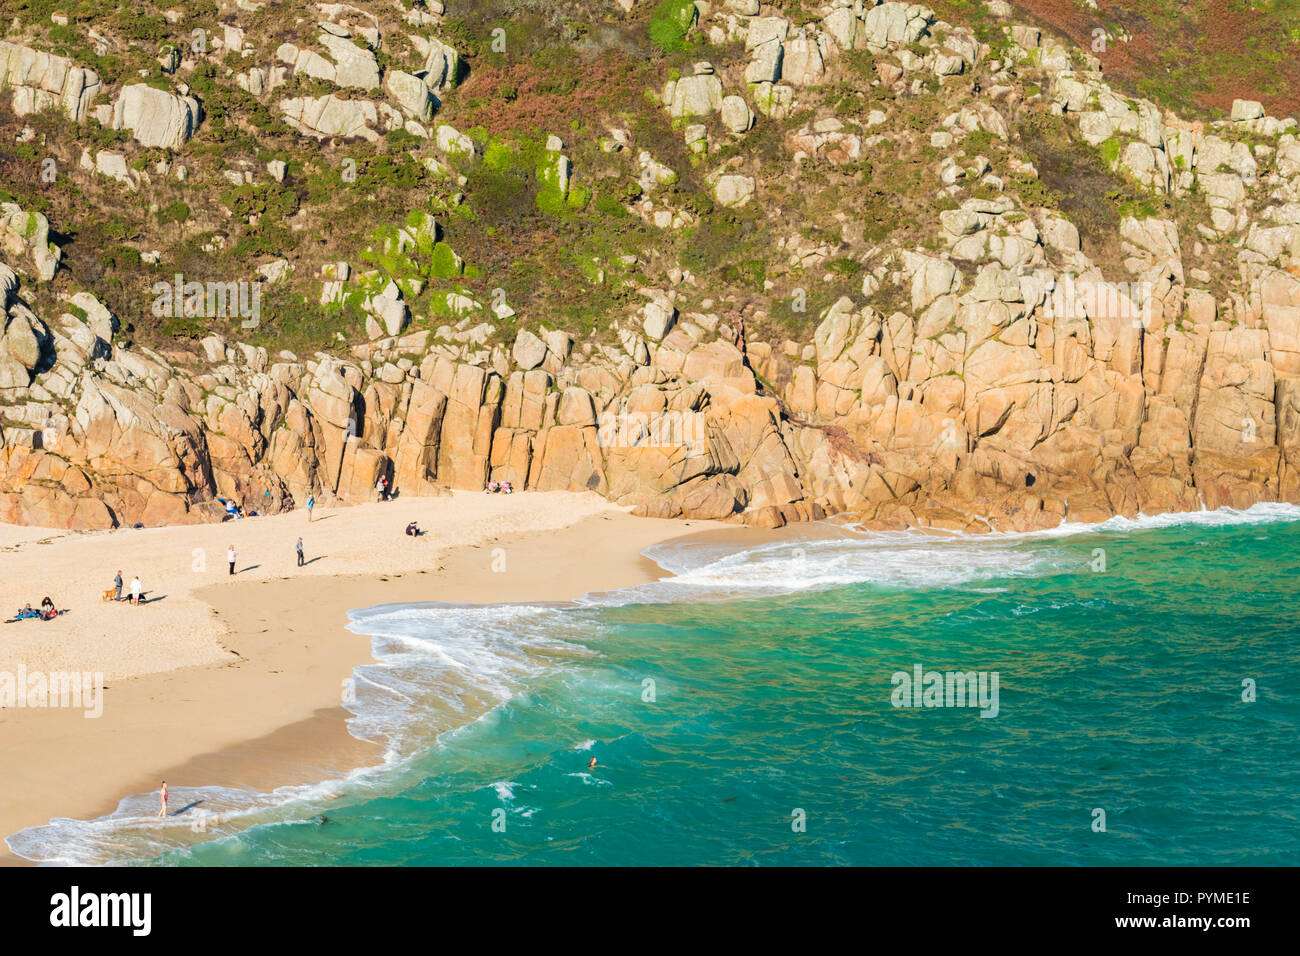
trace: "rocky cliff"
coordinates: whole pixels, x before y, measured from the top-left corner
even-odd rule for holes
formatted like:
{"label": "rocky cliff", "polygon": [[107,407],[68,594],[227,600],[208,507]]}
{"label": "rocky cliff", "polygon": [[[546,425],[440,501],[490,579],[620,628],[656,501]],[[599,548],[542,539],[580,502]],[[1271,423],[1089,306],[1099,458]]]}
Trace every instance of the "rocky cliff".
{"label": "rocky cliff", "polygon": [[[139,322],[66,273],[63,244],[45,215],[7,202],[0,230],[3,334],[0,338],[0,521],[78,528],[220,520],[219,495],[264,512],[300,507],[308,495],[345,503],[369,499],[381,474],[400,495],[425,495],[507,479],[518,489],[593,490],[649,516],[727,518],[765,527],[847,512],[876,527],[1031,529],[1133,514],[1300,500],[1300,149],[1295,120],[1269,117],[1257,102],[1238,101],[1226,119],[1190,122],[1109,88],[1094,60],[989,2],[977,28],[947,23],[921,4],[836,2],[792,19],[754,0],[664,5],[650,22],[707,44],[714,57],[671,72],[648,106],[678,139],[676,164],[625,116],[594,143],[592,163],[622,164],[618,187],[589,182],[558,135],[531,151],[537,208],[564,217],[614,191],[622,214],[663,239],[663,248],[596,262],[601,289],[625,273],[625,293],[602,309],[596,329],[579,329],[516,310],[454,250],[459,200],[382,224],[348,260],[313,261],[303,252],[260,265],[254,297],[277,283],[307,282],[322,314],[358,316],[355,334],[319,350],[292,352],[231,332],[141,344],[123,331]],[[462,190],[502,154],[501,140],[433,121],[461,68],[456,50],[435,36],[442,12],[418,6],[405,21],[426,30],[409,74],[376,57],[383,21],[354,6],[325,7],[310,45],[252,43],[253,33],[228,22],[225,43],[274,56],[275,64],[228,70],[243,91],[276,102],[297,136],[372,140],[401,129],[427,168]],[[95,112],[142,147],[173,152],[153,172],[92,156],[85,172],[138,195],[175,176],[187,139],[202,136],[204,106],[187,93],[126,84],[106,111],[99,76],[13,42],[0,45],[0,68],[14,112],[61,109],[60,123],[83,124]],[[688,249],[719,214],[767,237],[757,285],[693,274]],[[1107,174],[1109,219],[1050,195],[1078,156]],[[856,204],[904,157],[917,178],[882,232]],[[791,187],[831,200],[830,229],[790,229]],[[272,90],[301,74],[351,93],[276,100]],[[197,303],[166,315],[210,315],[212,289],[188,290],[176,276],[175,298]],[[712,202],[683,201],[680,176],[696,176]],[[1075,154],[1041,147],[1054,136],[1068,137]],[[287,166],[270,162],[262,175],[283,182]],[[166,273],[141,315],[169,289]]]}

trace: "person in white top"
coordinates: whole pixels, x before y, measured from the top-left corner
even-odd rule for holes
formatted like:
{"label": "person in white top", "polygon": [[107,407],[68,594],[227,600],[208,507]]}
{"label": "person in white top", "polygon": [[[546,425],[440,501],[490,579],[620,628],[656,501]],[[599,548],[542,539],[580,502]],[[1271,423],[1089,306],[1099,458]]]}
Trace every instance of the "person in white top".
{"label": "person in white top", "polygon": [[131,603],[135,605],[139,604],[142,591],[142,585],[138,575],[133,577],[130,587],[131,589]]}
{"label": "person in white top", "polygon": [[235,573],[235,567],[237,556],[236,551],[232,543],[229,547],[227,553],[227,560],[229,564],[229,574],[232,575]]}

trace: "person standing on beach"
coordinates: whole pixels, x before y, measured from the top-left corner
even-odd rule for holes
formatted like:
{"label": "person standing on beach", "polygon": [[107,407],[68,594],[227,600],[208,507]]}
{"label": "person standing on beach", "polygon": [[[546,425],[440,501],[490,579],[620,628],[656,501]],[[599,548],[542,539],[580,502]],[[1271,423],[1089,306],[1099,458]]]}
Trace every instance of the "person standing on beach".
{"label": "person standing on beach", "polygon": [[237,553],[232,543],[228,548],[227,555],[227,559],[229,566],[229,574],[232,575],[235,573],[235,566],[237,557]]}
{"label": "person standing on beach", "polygon": [[162,818],[166,816],[168,811],[168,794],[166,782],[162,781],[160,796],[160,809],[157,817]]}
{"label": "person standing on beach", "polygon": [[306,506],[309,524],[312,519],[312,512],[315,502],[314,496],[309,496]]}
{"label": "person standing on beach", "polygon": [[301,568],[304,564],[304,548],[302,538],[298,536],[296,546],[297,566]]}
{"label": "person standing on beach", "polygon": [[142,585],[138,575],[133,577],[131,584],[131,599],[130,603],[134,605],[139,605],[142,592]]}
{"label": "person standing on beach", "polygon": [[123,580],[119,569],[115,575],[114,579],[115,593],[114,601],[120,601],[123,584]]}

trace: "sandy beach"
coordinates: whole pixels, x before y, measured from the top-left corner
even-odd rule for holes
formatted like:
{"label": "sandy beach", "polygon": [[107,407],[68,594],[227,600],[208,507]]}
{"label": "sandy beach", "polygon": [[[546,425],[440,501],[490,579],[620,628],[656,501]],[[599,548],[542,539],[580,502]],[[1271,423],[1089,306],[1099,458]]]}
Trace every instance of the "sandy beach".
{"label": "sandy beach", "polygon": [[[0,675],[69,672],[103,674],[102,715],[88,720],[84,708],[0,708],[0,835],[60,817],[91,818],[113,811],[123,796],[155,789],[163,778],[173,787],[220,784],[265,789],[326,778],[379,759],[378,748],[348,735],[341,700],[343,684],[355,667],[371,659],[368,639],[346,630],[346,611],[389,602],[444,601],[479,603],[565,599],[656,579],[662,571],[640,553],[653,544],[709,530],[742,531],[712,522],[638,519],[594,494],[524,493],[507,496],[462,492],[449,496],[317,511],[310,524],[304,511],[207,525],[99,532],[67,532],[0,525],[0,548],[7,572],[0,581],[0,610],[6,615],[49,594],[68,613],[54,620],[0,624]],[[101,600],[119,568],[127,587],[138,573],[147,595],[143,605]],[[430,533],[416,539],[402,534],[411,519]],[[228,574],[226,550],[232,544],[238,552],[235,575]],[[294,544],[302,536],[307,565],[296,567]]]}

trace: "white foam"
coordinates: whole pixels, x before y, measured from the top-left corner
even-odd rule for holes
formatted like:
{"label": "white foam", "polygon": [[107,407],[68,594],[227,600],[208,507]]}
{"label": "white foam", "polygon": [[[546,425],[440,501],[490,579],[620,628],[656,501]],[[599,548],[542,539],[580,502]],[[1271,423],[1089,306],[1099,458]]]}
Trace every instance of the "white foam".
{"label": "white foam", "polygon": [[579,779],[586,786],[606,787],[614,785],[609,781],[586,772],[570,772],[566,776]]}
{"label": "white foam", "polygon": [[519,785],[512,781],[500,781],[492,785],[500,800],[505,801],[513,800],[515,796],[514,787]]}
{"label": "white foam", "polygon": [[169,788],[169,815],[158,818],[158,793],[136,794],[123,799],[113,813],[90,821],[56,817],[46,825],[25,829],[7,838],[11,851],[29,860],[55,865],[113,865],[137,859],[154,857],[201,842],[233,836],[260,824],[298,822],[313,823],[316,813],[344,795],[354,798],[382,790],[374,778],[380,766],[354,769],[346,778],[278,788],[270,792],[215,786]]}
{"label": "white foam", "polygon": [[1245,510],[1229,509],[1111,519],[1097,524],[1066,523],[1051,529],[1030,532],[936,533],[918,530],[878,532],[853,527],[835,537],[774,543],[738,552],[716,545],[669,544],[648,549],[646,555],[674,574],[666,580],[587,598],[592,603],[609,605],[744,598],[861,583],[904,589],[981,585],[1002,579],[1074,571],[1087,560],[1061,550],[1034,544],[1088,534],[1122,534],[1187,526],[1212,527],[1300,521],[1300,506],[1278,503],[1262,503]]}
{"label": "white foam", "polygon": [[1266,524],[1270,523],[1300,521],[1300,506],[1286,503],[1262,502],[1243,510],[1228,508],[1177,513],[1164,513],[1153,515],[1139,515],[1133,519],[1117,516],[1097,524],[1065,523],[1053,529],[1024,533],[1024,537],[1050,537],[1092,533],[1118,532],[1125,533],[1185,526],[1208,527]]}

